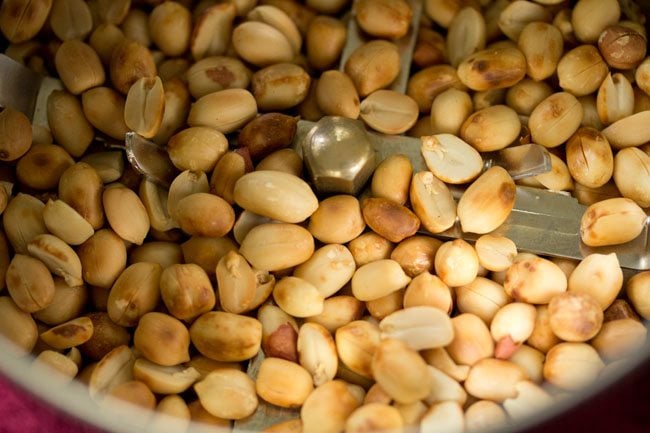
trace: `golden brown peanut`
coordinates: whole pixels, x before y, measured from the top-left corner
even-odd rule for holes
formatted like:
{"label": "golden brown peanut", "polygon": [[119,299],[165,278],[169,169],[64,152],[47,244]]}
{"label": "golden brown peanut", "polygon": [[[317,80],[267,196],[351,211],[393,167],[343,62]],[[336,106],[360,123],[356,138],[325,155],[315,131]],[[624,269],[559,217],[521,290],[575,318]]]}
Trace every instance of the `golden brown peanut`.
{"label": "golden brown peanut", "polygon": [[567,166],[565,162],[560,158],[552,154],[550,155],[551,165],[551,171],[534,176],[534,182],[539,182],[540,185],[550,190],[560,191],[565,190],[573,190],[574,184]]}
{"label": "golden brown peanut", "polygon": [[[254,161],[267,156],[277,150],[285,148],[290,145],[295,135],[297,127],[297,119],[293,117],[279,113],[267,113],[259,116],[252,120],[243,128],[239,134],[237,142],[239,147],[245,147]],[[257,170],[261,170],[258,166]]]}
{"label": "golden brown peanut", "polygon": [[301,67],[292,63],[276,63],[257,71],[252,75],[251,82],[251,90],[257,103],[258,108],[263,111],[285,110],[301,103],[307,95],[311,79],[308,73]]}
{"label": "golden brown peanut", "polygon": [[315,97],[317,106],[324,114],[334,116],[341,116],[353,119],[358,118],[360,113],[360,104],[359,95],[354,83],[349,75],[337,70],[327,70],[321,75],[316,84],[315,91]]}
{"label": "golden brown peanut", "polygon": [[300,411],[300,416],[304,431],[316,431],[324,433],[331,433],[343,430],[347,417],[359,406],[359,402],[354,396],[347,383],[337,379],[323,384],[314,389],[304,402]]}
{"label": "golden brown peanut", "polygon": [[421,69],[440,63],[444,61],[446,51],[445,40],[442,35],[438,32],[428,28],[420,27],[413,53],[413,62]]}
{"label": "golden brown peanut", "polygon": [[102,196],[102,201],[107,220],[111,227],[121,238],[141,246],[150,228],[150,223],[147,211],[137,194],[122,184],[116,183],[105,189]]}
{"label": "golden brown peanut", "polygon": [[178,241],[171,238],[167,240],[145,242],[139,246],[133,247],[129,252],[129,259],[130,263],[143,262],[159,263],[165,269],[175,264],[183,263],[183,258],[181,246],[173,241]]}
{"label": "golden brown peanut", "polygon": [[84,115],[91,124],[100,131],[117,140],[123,140],[128,128],[124,121],[124,110],[125,100],[123,96],[111,88],[107,87],[97,87],[87,91],[82,94],[82,106]]}
{"label": "golden brown peanut", "polygon": [[611,148],[605,136],[595,129],[587,127],[582,127],[572,136],[566,144],[566,158],[569,171],[574,179],[578,182],[588,187],[595,188],[602,186],[611,178],[614,168],[614,160]]}
{"label": "golden brown peanut", "polygon": [[483,163],[482,158],[478,151],[458,137],[450,134],[438,134],[431,136],[426,136],[422,137],[422,142],[421,151],[427,166],[432,173],[439,179],[444,182],[454,184],[466,183],[472,180],[479,175],[483,167]]}
{"label": "golden brown peanut", "polygon": [[543,80],[551,76],[555,71],[563,52],[563,45],[564,43],[562,35],[558,28],[548,23],[536,21],[528,24],[523,29],[518,39],[518,46],[526,58],[527,70],[527,75],[537,81]]}
{"label": "golden brown peanut", "polygon": [[201,379],[205,378],[208,374],[214,371],[221,369],[233,369],[237,370],[242,371],[242,364],[235,362],[227,362],[217,361],[204,356],[199,354],[192,357],[188,364],[199,372]]}
{"label": "golden brown peanut", "polygon": [[515,243],[511,240],[503,236],[486,234],[480,237],[476,240],[475,247],[479,260],[480,265],[491,271],[504,271],[512,264],[517,253],[517,249]]}
{"label": "golden brown peanut", "polygon": [[81,262],[83,279],[89,284],[105,289],[110,288],[126,266],[127,257],[126,252],[126,248],[122,239],[110,229],[101,229],[96,232],[76,250]]}
{"label": "golden brown peanut", "polygon": [[446,311],[440,309],[432,306],[415,306],[392,312],[380,320],[379,326],[383,340],[390,339],[400,340],[412,349],[418,351],[426,349],[431,349],[448,345],[453,340],[454,336],[452,324]]}
{"label": "golden brown peanut", "polygon": [[121,29],[114,24],[106,22],[107,23],[101,23],[95,27],[90,36],[88,42],[95,51],[104,65],[109,65],[114,48],[124,40],[125,36]]}
{"label": "golden brown peanut", "polygon": [[437,274],[442,280],[446,284],[451,287],[461,286],[469,283],[475,279],[478,273],[479,264],[476,252],[472,246],[461,238],[456,240],[444,242],[438,249],[435,256],[434,265]]}
{"label": "golden brown peanut", "polygon": [[145,358],[154,363],[165,366],[173,366],[181,363],[186,362],[190,359],[188,350],[190,342],[190,336],[188,331],[184,324],[178,320],[166,314],[155,312],[150,312],[143,315],[140,319],[134,334],[134,345],[136,349],[140,351]]}
{"label": "golden brown peanut", "polygon": [[626,283],[625,290],[628,298],[633,306],[635,311],[642,317],[645,319],[650,315],[650,296],[647,294],[650,293],[650,284],[648,284],[650,273],[646,271],[643,271],[631,277]]}
{"label": "golden brown peanut", "polygon": [[74,164],[74,160],[62,147],[52,144],[34,144],[20,159],[16,165],[16,175],[19,181],[31,188],[39,190],[44,190],[53,189],[57,186],[62,175],[68,168]]}
{"label": "golden brown peanut", "polygon": [[160,298],[159,285],[162,268],[158,263],[141,262],[130,265],[121,273],[114,283],[110,291],[108,299],[108,312],[112,321],[119,325],[126,326],[135,326],[143,315],[155,309]]}
{"label": "golden brown peanut", "polygon": [[231,421],[220,418],[215,416],[211,414],[203,407],[198,399],[188,404],[188,408],[190,412],[190,417],[191,421],[199,424],[200,425],[220,428],[231,428]]}
{"label": "golden brown peanut", "polygon": [[90,223],[83,218],[79,213],[70,206],[61,200],[52,201],[48,200],[43,211],[43,221],[50,232],[70,245],[80,245],[93,235],[94,231]]}
{"label": "golden brown peanut", "polygon": [[93,333],[93,324],[90,318],[86,317],[79,317],[51,328],[47,331],[40,334],[40,338],[47,344],[55,349],[62,350],[77,346],[84,343],[90,339]]}
{"label": "golden brown peanut", "polygon": [[87,90],[97,86],[101,86],[105,80],[105,73],[99,57],[92,47],[77,39],[72,39],[63,42],[56,52],[55,63],[57,71],[66,88],[73,94],[77,95]]}
{"label": "golden brown peanut", "polygon": [[225,237],[218,238],[196,237],[192,237],[180,245],[185,263],[195,263],[202,267],[209,275],[213,274],[220,259],[229,251],[237,249],[237,244],[229,238]]}
{"label": "golden brown peanut", "polygon": [[103,356],[93,369],[90,375],[88,382],[89,393],[91,398],[96,401],[101,401],[108,393],[113,388],[121,384],[133,380],[132,370],[136,357],[131,349],[125,345],[120,345],[111,350]]}
{"label": "golden brown peanut", "polygon": [[352,278],[352,292],[357,299],[364,301],[369,301],[378,299],[400,289],[405,287],[412,280],[409,276],[405,274],[398,262],[390,259],[382,259],[360,266],[355,272]]}
{"label": "golden brown peanut", "polygon": [[184,431],[188,428],[190,421],[190,413],[188,405],[179,395],[173,394],[164,397],[159,401],[156,407],[156,414],[150,422],[151,428],[157,431],[163,431],[167,430],[174,431]]}
{"label": "golden brown peanut", "polygon": [[371,317],[377,320],[381,320],[387,316],[399,310],[401,310],[403,305],[404,289],[401,289],[380,298],[370,301],[366,301],[366,308]]}
{"label": "golden brown peanut", "polygon": [[12,161],[17,159],[24,155],[30,148],[32,144],[32,130],[30,122],[26,115],[7,106],[0,114],[0,159],[3,161]]}
{"label": "golden brown peanut", "polygon": [[430,393],[431,379],[427,372],[427,365],[417,352],[398,340],[389,338],[381,341],[377,347],[372,358],[371,367],[374,378],[390,397],[401,403],[410,403],[422,399]]}
{"label": "golden brown peanut", "polygon": [[165,99],[165,108],[161,125],[157,135],[153,137],[153,141],[160,146],[166,145],[172,135],[185,125],[186,118],[190,110],[190,95],[186,84],[179,78],[164,79],[161,71],[160,79],[163,79],[163,87]]}
{"label": "golden brown peanut", "polygon": [[[302,176],[303,169],[303,165],[301,157],[293,148],[286,148],[282,149],[276,150],[262,159],[257,165],[255,169],[258,170],[272,170],[281,171],[300,177]],[[293,118],[290,124],[291,125],[296,124]],[[278,136],[282,137],[283,133],[278,132]],[[293,129],[289,125],[289,130]],[[285,134],[286,132],[286,128],[284,128]]]}
{"label": "golden brown peanut", "polygon": [[552,88],[544,81],[538,82],[529,78],[525,78],[508,89],[506,95],[506,104],[515,110],[518,114],[527,116],[531,114],[534,109],[539,103],[552,94]]}
{"label": "golden brown peanut", "polygon": [[131,86],[139,79],[143,77],[152,78],[156,76],[157,72],[156,65],[154,61],[150,50],[142,44],[131,39],[127,39],[116,46],[111,57],[109,68],[111,81],[116,90],[125,95],[127,94]]}
{"label": "golden brown peanut", "polygon": [[199,171],[195,171],[185,170],[175,177],[169,187],[167,198],[167,212],[172,219],[178,222],[178,213],[182,210],[179,206],[179,202],[183,199],[195,193],[209,193],[209,186],[206,173]]}
{"label": "golden brown peanut", "polygon": [[352,296],[342,295],[335,295],[324,300],[322,313],[306,318],[305,322],[317,323],[325,327],[329,332],[333,333],[339,328],[361,318],[362,313],[364,308],[363,303]]}
{"label": "golden brown peanut", "polygon": [[478,316],[469,313],[465,313],[454,317],[451,320],[454,331],[454,339],[447,348],[448,353],[456,363],[470,366],[485,358],[490,358],[494,352],[494,343],[488,327]]}
{"label": "golden brown peanut", "polygon": [[257,112],[257,105],[254,97],[248,90],[232,88],[234,89],[226,89],[208,94],[200,98],[192,105],[187,121],[190,126],[205,126],[212,127],[225,134],[232,132],[243,126],[256,116]]}
{"label": "golden brown peanut", "polygon": [[231,206],[224,200],[220,197],[213,194],[202,192],[198,192],[189,195],[181,199],[178,203],[176,214],[176,218],[182,230],[187,233],[193,236],[220,237],[223,236],[231,230],[234,224],[234,212]]}
{"label": "golden brown peanut", "polygon": [[360,96],[364,97],[376,90],[386,87],[392,83],[398,75],[400,67],[400,61],[396,45],[390,42],[382,40],[375,40],[362,45],[356,49],[350,56],[346,62],[345,67],[345,73],[350,76]]}
{"label": "golden brown peanut", "polygon": [[58,325],[80,316],[85,306],[88,299],[88,294],[87,289],[84,285],[72,287],[68,286],[62,278],[58,277],[54,279],[55,290],[54,295],[51,303],[45,308],[34,313],[34,318],[48,325]]}
{"label": "golden brown peanut", "polygon": [[414,212],[419,218],[423,227],[432,233],[439,233],[451,227],[455,222],[457,214],[456,209],[456,204],[449,189],[446,185],[430,172],[424,171],[415,174],[411,183],[410,199]]}
{"label": "golden brown peanut", "polygon": [[545,358],[545,354],[538,350],[528,345],[525,344],[518,347],[516,351],[512,354],[508,360],[520,366],[526,373],[529,379],[533,382],[539,384],[543,383],[543,365]]}
{"label": "golden brown peanut", "polygon": [[616,24],[620,17],[621,11],[618,1],[609,0],[600,2],[596,0],[579,0],[575,5],[571,14],[571,22],[575,32],[575,36],[581,41],[587,43],[593,43],[597,41],[599,36],[604,29],[610,25]]}
{"label": "golden brown peanut", "polygon": [[187,367],[183,364],[172,366],[162,366],[149,361],[145,358],[138,358],[133,367],[133,373],[134,379],[139,380],[149,387],[150,390],[158,394],[174,394],[184,392],[199,378],[200,374],[194,367]]}
{"label": "golden brown peanut", "polygon": [[516,262],[507,269],[504,285],[507,295],[520,302],[526,302],[536,304],[544,304],[549,302],[553,296],[565,292],[567,288],[567,279],[564,273],[557,265],[550,261],[539,257],[532,257]]}
{"label": "golden brown peanut", "polygon": [[239,243],[243,242],[244,237],[245,238],[252,228],[262,224],[276,222],[271,218],[266,216],[262,216],[244,209],[236,220],[233,229],[233,233],[235,240]]}
{"label": "golden brown peanut", "polygon": [[468,376],[465,382],[465,387],[470,394],[481,399],[487,399],[500,402],[506,399],[515,397],[517,393],[515,386],[519,381],[526,379],[526,373],[520,366],[508,361],[488,358],[479,361],[471,368]]}
{"label": "golden brown peanut", "polygon": [[364,219],[367,225],[375,232],[392,242],[399,242],[404,239],[415,234],[419,228],[420,224],[420,220],[414,213],[404,206],[385,198],[368,198],[363,201],[361,208]]}
{"label": "golden brown peanut", "polygon": [[437,308],[447,313],[451,312],[453,305],[452,294],[450,288],[436,276],[425,271],[414,277],[407,287],[403,296],[403,307],[408,308],[420,306],[429,306]]}
{"label": "golden brown peanut", "polygon": [[521,128],[521,124],[516,112],[510,107],[503,105],[494,105],[487,108],[476,111],[465,120],[460,129],[460,137],[480,152],[496,151],[504,148],[516,140],[519,136]]}
{"label": "golden brown peanut", "polygon": [[608,140],[612,147],[618,149],[635,146],[639,146],[647,142],[650,137],[650,128],[647,127],[650,116],[650,111],[642,111],[626,117],[617,121],[605,128],[602,132]]}
{"label": "golden brown peanut", "polygon": [[430,117],[432,130],[432,133],[437,134],[447,133],[451,134],[458,135],[463,122],[469,117],[473,110],[473,103],[471,98],[466,91],[456,89],[452,87],[438,94],[433,100]]}
{"label": "golden brown peanut", "polygon": [[7,239],[16,253],[27,254],[27,245],[35,236],[49,232],[43,220],[42,213],[45,206],[42,202],[35,197],[31,195],[23,193],[19,193],[10,200],[3,214],[3,222]]}
{"label": "golden brown peanut", "polygon": [[284,222],[291,223],[300,223],[312,215],[318,207],[318,201],[310,186],[299,177],[277,171],[255,171],[244,175],[236,182],[234,190],[234,198],[237,204],[246,210]]}
{"label": "golden brown peanut", "polygon": [[551,22],[551,15],[549,10],[534,2],[521,1],[512,2],[505,7],[499,15],[498,22],[499,29],[512,41],[517,42],[524,28],[531,22]]}
{"label": "golden brown peanut", "polygon": [[209,5],[204,10],[194,17],[194,26],[190,40],[190,50],[194,60],[199,60],[210,56],[221,55],[226,52],[228,45],[231,41],[231,35],[236,12],[236,8],[232,2]]}
{"label": "golden brown peanut", "polygon": [[256,391],[259,396],[266,401],[277,406],[290,408],[295,407],[300,407],[304,402],[313,389],[311,374],[298,364],[279,358],[267,358],[262,361],[255,384]]}
{"label": "golden brown peanut", "polygon": [[130,9],[131,3],[127,0],[120,0],[116,1],[112,0],[98,0],[96,6],[96,12],[100,21],[118,25],[122,23]]}
{"label": "golden brown peanut", "polygon": [[549,318],[549,323],[554,333],[560,338],[565,341],[578,342],[583,342],[588,340],[595,336],[600,330],[603,323],[603,312],[599,304],[595,298],[586,293],[567,292],[556,296],[552,298],[548,306]]}
{"label": "golden brown peanut", "polygon": [[583,114],[582,106],[575,96],[565,92],[559,92],[551,95],[537,105],[531,114],[528,123],[533,142],[548,147],[556,147],[570,138],[580,125]]}
{"label": "golden brown peanut", "polygon": [[486,38],[486,26],[484,16],[476,9],[468,6],[459,10],[452,20],[449,26],[446,43],[446,51],[449,62],[452,66],[456,67],[468,56],[475,52],[485,48]]}
{"label": "golden brown peanut", "polygon": [[429,18],[444,28],[448,28],[455,14],[461,9],[466,6],[471,6],[476,8],[480,7],[478,2],[471,0],[465,0],[458,2],[447,2],[443,0],[426,0],[424,3],[424,8],[423,10]]}
{"label": "golden brown peanut", "polygon": [[252,414],[257,407],[258,403],[255,387],[255,382],[245,373],[235,369],[220,369],[209,374],[199,382],[194,385],[195,390],[203,407],[211,414],[220,418],[227,419],[242,419]]}
{"label": "golden brown peanut", "polygon": [[[52,0],[43,0],[32,3],[18,0],[10,0],[4,3],[0,9],[0,30],[9,41],[15,44],[27,41],[35,36],[41,29],[44,25],[49,15],[53,4]],[[24,17],[24,19],[16,19],[16,17]]]}
{"label": "golden brown peanut", "polygon": [[499,284],[486,278],[478,277],[469,284],[455,288],[457,308],[462,313],[470,313],[477,316],[487,324],[490,324],[494,316],[500,308],[506,305],[510,300],[503,287]]}
{"label": "golden brown peanut", "polygon": [[60,39],[64,41],[72,39],[84,40],[93,28],[93,22],[90,8],[86,2],[77,0],[58,0],[53,3],[49,18],[49,22],[55,35]]}
{"label": "golden brown peanut", "polygon": [[174,264],[164,269],[160,278],[160,291],[161,297],[171,315],[181,320],[191,320],[204,313],[211,310],[214,306],[216,301],[214,290],[207,274],[201,267],[195,264],[189,263],[187,264]]}
{"label": "golden brown peanut", "polygon": [[74,157],[80,157],[86,150],[94,138],[94,132],[92,126],[84,116],[79,99],[64,91],[58,90],[54,90],[48,98],[47,106],[48,124],[56,142]]}
{"label": "golden brown peanut", "polygon": [[281,32],[286,38],[296,54],[300,52],[302,41],[302,36],[295,23],[287,13],[278,7],[271,5],[260,5],[253,8],[247,15],[247,20],[262,22],[270,25]]}
{"label": "golden brown peanut", "polygon": [[148,23],[150,35],[153,42],[164,54],[171,57],[180,55],[186,51],[189,45],[190,37],[192,26],[191,13],[186,7],[177,2],[164,2],[154,8],[149,16]]}
{"label": "golden brown peanut", "polygon": [[498,359],[508,359],[518,349],[521,344],[529,338],[534,329],[536,310],[534,306],[529,304],[517,302],[512,302],[501,307],[494,315],[490,323],[490,331],[492,336],[496,343],[494,357]]}
{"label": "golden brown peanut", "polygon": [[433,102],[437,95],[450,88],[454,88],[458,90],[465,90],[465,85],[459,79],[455,68],[448,65],[433,65],[415,73],[410,77],[408,81],[406,94],[416,100],[421,113],[429,113]]}
{"label": "golden brown peanut", "polygon": [[308,281],[304,279],[292,276],[287,276],[279,280],[275,285],[273,291],[273,298],[280,308],[287,313],[295,317],[307,317],[316,315],[322,313],[324,297],[320,293],[316,287]]}
{"label": "golden brown peanut", "polygon": [[389,39],[399,39],[406,35],[409,29],[412,16],[412,12],[410,4],[404,0],[382,0],[378,1],[366,0],[361,0],[356,6],[356,20],[361,29],[368,34],[376,38]]}
{"label": "golden brown peanut", "polygon": [[87,314],[93,325],[93,333],[89,340],[78,347],[84,356],[96,361],[100,360],[109,352],[119,346],[129,344],[131,337],[126,329],[114,323],[110,318],[106,312],[96,312]]}
{"label": "golden brown peanut", "polygon": [[601,56],[597,48],[592,45],[581,45],[565,53],[560,60],[557,66],[557,73],[560,87],[565,91],[577,96],[583,96],[592,93],[597,90],[608,73],[608,69],[607,65]]}
{"label": "golden brown peanut", "polygon": [[650,95],[650,61],[647,56],[636,69],[635,72],[635,81],[638,86],[646,95]]}
{"label": "golden brown peanut", "polygon": [[168,206],[168,190],[148,179],[145,176],[140,183],[138,193],[143,205],[146,209],[150,222],[150,226],[155,230],[164,232],[178,227],[176,221],[169,215]]}
{"label": "golden brown peanut", "polygon": [[498,89],[510,87],[523,79],[526,73],[526,60],[523,54],[517,48],[509,47],[493,48],[479,51],[471,55],[461,62],[458,67],[458,79],[466,86],[473,90],[481,91],[493,89]]}
{"label": "golden brown peanut", "polygon": [[623,196],[633,200],[640,206],[644,208],[650,206],[650,195],[647,189],[650,178],[647,171],[650,167],[650,156],[641,150],[635,147],[629,147],[620,150],[614,159],[614,171],[613,175],[615,183],[618,189]]}
{"label": "golden brown peanut", "polygon": [[294,48],[289,40],[282,31],[271,25],[261,21],[247,21],[235,27],[232,33],[232,43],[236,52],[241,58],[254,65],[259,67],[263,67],[278,63],[291,61],[295,53]]}
{"label": "golden brown peanut", "polygon": [[297,341],[297,346],[299,361],[300,365],[310,373],[313,379],[314,386],[318,387],[333,380],[337,372],[338,364],[338,357],[334,340],[329,331],[324,327],[316,323],[305,323],[300,328]]}
{"label": "golden brown peanut", "polygon": [[590,254],[583,259],[572,272],[568,280],[568,290],[572,293],[584,293],[589,295],[595,299],[602,310],[606,309],[614,302],[621,290],[623,283],[623,274],[616,254],[611,253],[609,254]]}
{"label": "golden brown peanut", "polygon": [[55,288],[53,278],[45,264],[36,258],[20,254],[16,254],[12,259],[6,273],[6,286],[11,297],[18,307],[22,310],[29,313],[40,310],[48,306],[54,298]]}
{"label": "golden brown peanut", "polygon": [[98,229],[102,227],[104,222],[104,214],[102,202],[102,196],[103,184],[101,179],[95,170],[89,165],[83,162],[79,162],[65,170],[59,180],[59,186],[58,190],[59,198],[64,201],[72,207],[88,221],[92,225],[94,229]]}
{"label": "golden brown peanut", "polygon": [[404,422],[398,409],[387,404],[377,403],[369,403],[361,406],[351,413],[345,424],[345,433],[361,433],[367,431],[369,425],[372,430],[381,431],[390,431],[392,430],[399,431],[404,427]]}
{"label": "golden brown peanut", "polygon": [[647,330],[642,323],[634,319],[626,318],[605,322],[600,331],[591,342],[593,346],[598,352],[601,357],[609,361],[625,358],[641,348],[646,340]]}
{"label": "golden brown peanut", "polygon": [[358,267],[377,260],[385,259],[389,259],[394,246],[390,241],[373,232],[367,232],[352,240],[348,245]]}
{"label": "golden brown peanut", "polygon": [[225,311],[238,314],[248,311],[253,307],[253,302],[255,298],[257,282],[255,272],[242,256],[234,251],[229,251],[220,259],[216,267],[216,275],[220,305]]}
{"label": "golden brown peanut", "polygon": [[8,296],[2,296],[0,299],[0,310],[3,314],[0,314],[0,334],[12,344],[9,346],[11,355],[22,356],[29,354],[37,343],[39,333],[35,322],[30,314],[24,311]]}
{"label": "golden brown peanut", "polygon": [[593,382],[598,376],[604,365],[595,349],[591,346],[585,343],[581,343],[563,342],[554,346],[547,354],[546,360],[543,371],[545,380],[553,385],[566,390],[577,390]]}
{"label": "golden brown peanut", "polygon": [[318,70],[325,70],[334,67],[339,59],[347,38],[347,29],[341,20],[325,15],[318,15],[310,23],[305,37],[305,41],[307,57],[311,66]]}
{"label": "golden brown peanut", "polygon": [[609,73],[603,81],[598,91],[596,105],[599,118],[604,125],[608,125],[633,114],[634,112],[634,91],[630,82],[622,73],[617,73],[613,74]]}
{"label": "golden brown peanut", "polygon": [[417,102],[409,96],[390,90],[381,89],[373,92],[362,101],[360,107],[360,116],[366,124],[375,130],[387,134],[400,134],[410,129],[416,123],[419,112]]}
{"label": "golden brown peanut", "polygon": [[371,364],[373,357],[375,351],[380,342],[380,331],[378,326],[369,322],[362,320],[356,320],[338,328],[335,333],[336,348],[340,359],[347,367],[355,373],[364,377],[372,378]]}
{"label": "golden brown peanut", "polygon": [[208,312],[196,319],[190,328],[191,341],[201,354],[217,361],[241,361],[252,358],[260,349],[262,333],[262,327],[259,321],[253,318],[225,312]]}
{"label": "golden brown peanut", "polygon": [[580,231],[581,238],[584,243],[589,246],[593,246],[614,245],[627,242],[637,237],[643,228],[647,217],[644,211],[632,200],[625,198],[611,198],[596,203],[588,207],[581,220]]}
{"label": "golden brown peanut", "polygon": [[294,276],[304,279],[314,285],[322,296],[326,298],[332,295],[341,289],[352,277],[356,268],[355,262],[351,253],[345,246],[338,244],[328,244],[316,250],[312,256],[305,262],[296,267],[293,273]]}
{"label": "golden brown peanut", "polygon": [[416,235],[400,242],[390,253],[390,258],[398,262],[408,276],[413,277],[421,273],[433,270],[435,254],[443,241],[428,236]]}
{"label": "golden brown peanut", "polygon": [[160,77],[141,77],[131,85],[126,96],[124,116],[125,124],[133,131],[146,138],[153,138],[158,132],[162,123],[163,117],[165,99],[163,87]]}
{"label": "golden brown peanut", "polygon": [[30,255],[42,261],[51,272],[64,278],[67,284],[71,286],[77,286],[83,284],[81,264],[78,256],[72,248],[62,240],[51,234],[40,234],[32,239],[27,245],[27,250]]}
{"label": "golden brown peanut", "polygon": [[543,353],[545,353],[561,341],[553,332],[550,326],[550,317],[547,305],[540,305],[536,307],[537,311],[535,318],[535,326],[532,333],[527,342],[527,344]]}
{"label": "golden brown peanut", "polygon": [[210,93],[228,88],[247,88],[252,74],[250,70],[237,58],[225,56],[212,56],[200,60],[192,65],[187,71],[187,80],[190,93],[197,99]]}
{"label": "golden brown peanut", "polygon": [[121,28],[126,38],[127,39],[135,41],[146,47],[150,47],[152,43],[151,37],[148,30],[148,17],[147,12],[139,8],[133,8],[127,11],[121,24]]}
{"label": "golden brown peanut", "polygon": [[387,157],[378,164],[373,174],[371,186],[372,196],[385,198],[396,202],[402,205],[406,203],[409,193],[408,194],[412,173],[412,165],[408,157],[402,154],[395,154]]}

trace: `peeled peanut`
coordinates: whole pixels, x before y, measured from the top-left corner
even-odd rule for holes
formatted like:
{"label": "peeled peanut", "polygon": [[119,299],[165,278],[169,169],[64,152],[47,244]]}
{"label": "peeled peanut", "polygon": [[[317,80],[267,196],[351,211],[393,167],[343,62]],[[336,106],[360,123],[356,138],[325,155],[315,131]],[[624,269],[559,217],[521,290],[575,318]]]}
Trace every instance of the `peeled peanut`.
{"label": "peeled peanut", "polygon": [[353,52],[345,63],[345,73],[348,74],[354,83],[360,96],[364,97],[376,90],[386,87],[396,79],[400,69],[400,60],[396,45],[394,43],[383,40],[375,40],[362,45]]}
{"label": "peeled peanut", "polygon": [[643,229],[647,216],[643,210],[632,200],[625,198],[610,198],[596,203],[588,207],[581,220],[580,229],[580,235],[582,240],[586,245],[593,246],[613,245],[627,242],[637,237]]}

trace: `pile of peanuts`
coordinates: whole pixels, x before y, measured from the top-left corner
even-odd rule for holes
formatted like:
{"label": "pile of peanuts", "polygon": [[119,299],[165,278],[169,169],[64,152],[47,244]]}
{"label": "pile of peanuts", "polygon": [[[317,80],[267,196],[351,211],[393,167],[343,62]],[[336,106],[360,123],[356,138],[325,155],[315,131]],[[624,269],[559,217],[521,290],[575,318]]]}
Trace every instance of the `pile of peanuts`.
{"label": "pile of peanuts", "polygon": [[[400,58],[394,40],[407,35],[413,14],[408,0],[356,0],[356,23],[373,39],[353,52],[341,72],[337,68],[348,33],[344,17],[351,0],[175,0],[5,0],[0,7],[0,30],[9,42],[5,53],[40,74],[61,78],[65,90],[55,90],[47,100],[47,125],[32,124],[25,115],[8,107],[0,113],[0,332],[27,364],[52,367],[61,380],[86,383],[89,398],[102,408],[119,399],[176,419],[173,424],[152,415],[151,423],[184,432],[191,421],[228,429],[266,404],[294,410],[293,417],[264,431],[346,433],[381,431],[473,432],[523,419],[606,375],[646,342],[644,319],[650,319],[650,270],[625,279],[616,254],[592,254],[579,261],[520,253],[512,240],[491,233],[505,221],[513,208],[516,183],[564,192],[588,206],[580,231],[586,245],[614,245],[635,238],[643,230],[650,201],[650,68],[643,17],[631,3],[614,0],[425,0],[406,94],[386,89],[400,72]],[[315,121],[328,114],[359,119],[376,132],[421,137],[429,171],[415,173],[407,156],[395,155],[382,161],[373,174],[367,199],[342,194],[319,198],[303,178],[303,161],[291,147],[299,118]],[[130,130],[164,147],[179,173],[168,188],[136,173],[120,151],[104,147],[101,142],[121,142]],[[551,151],[552,171],[516,182],[497,166],[481,174],[482,153],[531,141]],[[481,234],[477,241],[443,241],[419,230],[441,233],[458,221],[466,232]],[[457,203],[447,185],[470,184]],[[245,371],[249,361],[264,354],[254,373]]]}

